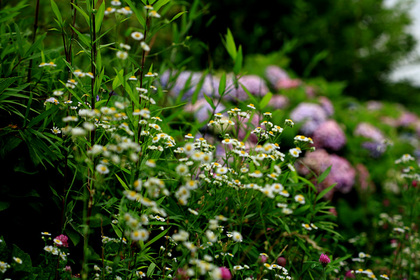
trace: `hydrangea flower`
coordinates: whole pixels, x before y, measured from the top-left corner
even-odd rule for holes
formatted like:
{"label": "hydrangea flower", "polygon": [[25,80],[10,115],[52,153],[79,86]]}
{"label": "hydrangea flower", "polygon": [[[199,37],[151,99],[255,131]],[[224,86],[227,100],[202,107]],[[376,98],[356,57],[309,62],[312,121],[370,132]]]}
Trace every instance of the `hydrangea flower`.
{"label": "hydrangea flower", "polygon": [[311,103],[300,103],[291,113],[290,117],[297,123],[304,122],[300,129],[304,135],[312,135],[313,133],[318,127],[322,123],[327,120],[327,113],[320,105]]}
{"label": "hydrangea flower", "polygon": [[264,80],[258,76],[254,75],[245,75],[239,79],[239,86],[237,90],[234,86],[231,79],[228,78],[226,87],[227,95],[225,96],[227,100],[235,100],[237,99],[241,101],[247,100],[249,97],[243,88],[244,86],[252,95],[259,96],[263,96],[267,94],[269,90]]}
{"label": "hydrangea flower", "polygon": [[339,125],[335,120],[329,120],[318,126],[318,127],[314,132],[312,137],[316,148],[323,148],[332,150],[337,151],[341,149],[346,143],[346,137],[343,131]]}
{"label": "hydrangea flower", "polygon": [[[175,71],[166,70],[160,77],[160,82],[163,88],[168,88],[171,95],[174,96],[178,96],[181,92],[185,91],[183,95],[183,100],[189,99],[193,94],[202,77],[202,73],[189,71],[184,71],[179,73]],[[219,84],[219,78],[215,77],[211,75],[207,75],[204,79],[202,87],[198,95],[199,98],[204,98],[204,94],[211,97],[215,97],[215,98],[219,96],[218,92]]]}
{"label": "hydrangea flower", "polygon": [[307,153],[302,160],[302,163],[297,165],[297,169],[299,173],[306,176],[314,172],[318,175],[323,173],[330,165],[331,167],[330,172],[326,179],[318,185],[320,191],[330,186],[334,183],[337,183],[335,187],[331,191],[327,193],[326,198],[331,199],[335,190],[337,190],[343,193],[348,193],[352,188],[355,182],[355,178],[356,174],[355,170],[346,159],[334,154],[330,155],[322,148],[311,153]]}

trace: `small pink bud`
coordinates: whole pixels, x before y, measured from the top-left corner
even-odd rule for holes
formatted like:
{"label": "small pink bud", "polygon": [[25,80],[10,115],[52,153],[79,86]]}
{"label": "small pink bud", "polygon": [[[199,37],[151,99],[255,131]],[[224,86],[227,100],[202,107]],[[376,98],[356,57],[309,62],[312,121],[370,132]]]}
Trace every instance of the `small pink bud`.
{"label": "small pink bud", "polygon": [[258,257],[258,262],[261,263],[266,263],[268,259],[268,257],[264,254],[260,254],[259,259]]}
{"label": "small pink bud", "polygon": [[287,266],[286,265],[286,259],[283,257],[279,257],[277,260],[277,264],[283,267]]}
{"label": "small pink bud", "polygon": [[345,276],[346,278],[350,278],[354,279],[355,277],[355,276],[352,272],[352,270],[351,272],[350,270],[346,272]]}
{"label": "small pink bud", "polygon": [[221,275],[222,279],[225,280],[230,280],[232,277],[229,269],[225,267],[220,267]]}

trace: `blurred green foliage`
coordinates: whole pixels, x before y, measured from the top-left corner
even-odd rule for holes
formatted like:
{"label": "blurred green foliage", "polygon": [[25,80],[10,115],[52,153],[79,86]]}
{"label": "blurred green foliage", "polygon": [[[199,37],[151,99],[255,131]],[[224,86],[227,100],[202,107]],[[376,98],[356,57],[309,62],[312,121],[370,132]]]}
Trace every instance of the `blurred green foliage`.
{"label": "blurred green foliage", "polygon": [[394,7],[386,7],[383,0],[350,1],[346,0],[278,0],[263,4],[257,0],[243,1],[238,0],[224,1],[210,0],[205,15],[194,24],[191,35],[198,41],[206,42],[207,48],[192,40],[191,51],[195,57],[194,68],[201,69],[208,66],[210,57],[216,68],[229,68],[233,65],[226,65],[227,57],[219,40],[229,27],[238,45],[242,45],[244,54],[266,54],[281,51],[287,46],[290,68],[294,70],[298,76],[305,78],[317,76],[321,76],[330,81],[347,81],[346,94],[362,99],[383,99],[407,102],[413,95],[420,96],[419,89],[405,83],[402,90],[387,81],[387,77],[398,62],[412,52],[415,46],[415,38],[406,31],[411,22],[408,12],[413,2],[403,0]]}

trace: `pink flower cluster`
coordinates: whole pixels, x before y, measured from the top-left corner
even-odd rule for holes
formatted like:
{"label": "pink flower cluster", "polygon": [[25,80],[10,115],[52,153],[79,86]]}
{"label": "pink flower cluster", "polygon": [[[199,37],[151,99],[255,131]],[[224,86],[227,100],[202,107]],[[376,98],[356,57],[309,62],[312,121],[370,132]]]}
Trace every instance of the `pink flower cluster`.
{"label": "pink flower cluster", "polygon": [[300,164],[297,165],[297,169],[299,173],[306,176],[314,173],[318,175],[322,174],[330,165],[331,167],[330,172],[326,179],[318,185],[319,192],[335,183],[338,183],[331,191],[327,193],[326,198],[331,199],[335,190],[337,190],[343,193],[349,193],[355,183],[356,171],[346,159],[334,154],[329,154],[322,148],[311,153],[307,153]]}
{"label": "pink flower cluster", "polygon": [[320,125],[318,127],[314,132],[312,137],[314,142],[315,147],[329,149],[333,151],[337,151],[341,149],[346,143],[346,137],[343,131],[339,125],[335,120],[329,120],[324,122]]}
{"label": "pink flower cluster", "polygon": [[324,265],[326,265],[331,262],[330,258],[325,254],[321,254],[319,260],[320,263]]}
{"label": "pink flower cluster", "polygon": [[68,244],[68,237],[62,234],[54,238],[54,243],[59,247],[66,247],[70,246]]}

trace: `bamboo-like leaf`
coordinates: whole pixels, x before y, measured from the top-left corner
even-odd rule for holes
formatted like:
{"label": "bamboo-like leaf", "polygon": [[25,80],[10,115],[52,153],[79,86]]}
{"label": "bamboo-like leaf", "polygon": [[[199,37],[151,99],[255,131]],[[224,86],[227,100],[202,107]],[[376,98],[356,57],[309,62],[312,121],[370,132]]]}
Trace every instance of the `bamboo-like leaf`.
{"label": "bamboo-like leaf", "polygon": [[23,42],[23,41],[19,27],[16,23],[14,24],[15,28],[17,42],[17,46],[19,51],[19,55],[22,57],[24,55]]}
{"label": "bamboo-like leaf", "polygon": [[102,25],[103,17],[104,19],[105,5],[105,1],[102,1],[102,2],[97,11],[95,19],[95,30],[97,34],[99,32]]}
{"label": "bamboo-like leaf", "polygon": [[148,241],[145,245],[145,247],[149,246],[164,236],[165,236],[165,235],[169,230],[171,228],[167,228],[158,235],[153,238],[152,240]]}
{"label": "bamboo-like leaf", "polygon": [[[89,17],[84,10],[80,8],[80,7],[73,3],[72,4],[74,8],[76,8],[79,13],[83,16],[86,21],[87,24],[89,24],[90,20],[89,22]],[[54,0],[50,0],[52,1]]]}
{"label": "bamboo-like leaf", "polygon": [[273,96],[271,92],[268,92],[262,99],[259,104],[259,109],[261,110],[265,108],[269,103],[272,97]]}
{"label": "bamboo-like leaf", "polygon": [[337,183],[335,183],[333,184],[319,193],[316,199],[316,201],[317,201],[323,197],[331,190],[335,187]]}
{"label": "bamboo-like leaf", "polygon": [[63,20],[61,14],[57,5],[54,0],[49,1],[51,2],[51,7],[56,17],[60,24],[60,28],[62,26],[63,22]]}
{"label": "bamboo-like leaf", "polygon": [[220,96],[223,96],[226,90],[226,73],[223,73],[221,78],[220,80],[219,87],[218,91]]}
{"label": "bamboo-like leaf", "polygon": [[81,33],[75,28],[72,25],[71,28],[75,31],[78,36],[79,39],[84,43],[86,47],[90,48],[91,43],[87,36],[86,36]]}
{"label": "bamboo-like leaf", "polygon": [[25,56],[26,57],[27,57],[32,54],[35,49],[38,48],[38,47],[45,38],[47,34],[48,33],[45,33],[37,37],[36,41],[32,44],[30,48],[26,51]]}
{"label": "bamboo-like leaf", "polygon": [[126,2],[130,7],[131,9],[134,13],[139,22],[143,28],[146,26],[145,19],[144,17],[139,11],[136,7],[131,0],[126,0]]}
{"label": "bamboo-like leaf", "polygon": [[130,190],[126,183],[116,174],[115,175],[116,177],[121,184],[125,190],[129,191]]}
{"label": "bamboo-like leaf", "polygon": [[211,109],[215,109],[216,107],[212,99],[204,93],[203,92],[204,97],[209,105],[213,108]]}
{"label": "bamboo-like leaf", "polygon": [[332,166],[330,166],[320,175],[319,176],[317,180],[317,183],[320,184],[321,182],[325,180],[325,179],[329,174],[331,170]]}
{"label": "bamboo-like leaf", "polygon": [[243,61],[242,48],[243,47],[239,46],[236,56],[236,58],[234,60],[234,66],[233,71],[235,75],[239,75],[240,72],[242,67]]}
{"label": "bamboo-like leaf", "polygon": [[225,35],[225,39],[224,44],[226,49],[233,60],[236,60],[237,52],[236,47],[233,36],[230,30],[231,29],[227,29],[227,34]]}
{"label": "bamboo-like leaf", "polygon": [[174,21],[181,16],[186,13],[188,12],[184,11],[182,12],[180,12],[175,15],[169,22],[170,23]]}
{"label": "bamboo-like leaf", "polygon": [[203,86],[205,79],[206,76],[208,72],[208,70],[206,70],[202,75],[195,89],[191,98],[192,105],[193,103],[194,105],[198,98],[198,96]]}
{"label": "bamboo-like leaf", "polygon": [[243,89],[247,94],[252,104],[259,104],[257,100],[255,98],[244,85],[241,84],[241,86]]}
{"label": "bamboo-like leaf", "polygon": [[153,4],[153,7],[155,11],[159,11],[160,8],[170,2],[170,0],[159,0]]}

